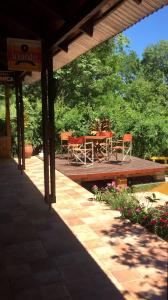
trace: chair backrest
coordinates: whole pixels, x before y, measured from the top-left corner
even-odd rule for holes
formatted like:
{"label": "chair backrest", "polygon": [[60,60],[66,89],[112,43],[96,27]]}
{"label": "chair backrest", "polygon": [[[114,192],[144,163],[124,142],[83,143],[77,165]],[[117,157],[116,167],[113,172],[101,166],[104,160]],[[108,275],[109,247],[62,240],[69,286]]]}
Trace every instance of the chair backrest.
{"label": "chair backrest", "polygon": [[60,137],[61,140],[64,141],[62,140],[68,141],[68,139],[71,135],[72,137],[72,132],[70,131],[68,132],[61,132]]}
{"label": "chair backrest", "polygon": [[123,142],[132,142],[132,134],[127,133],[129,134],[124,134],[123,138]]}
{"label": "chair backrest", "polygon": [[114,134],[110,131],[101,131],[103,132],[99,132],[95,135],[98,136],[103,136],[109,138],[111,138],[113,135]]}
{"label": "chair backrest", "polygon": [[78,137],[71,137],[71,135],[68,139],[68,143],[71,144],[84,144],[85,142],[85,137],[84,136]]}

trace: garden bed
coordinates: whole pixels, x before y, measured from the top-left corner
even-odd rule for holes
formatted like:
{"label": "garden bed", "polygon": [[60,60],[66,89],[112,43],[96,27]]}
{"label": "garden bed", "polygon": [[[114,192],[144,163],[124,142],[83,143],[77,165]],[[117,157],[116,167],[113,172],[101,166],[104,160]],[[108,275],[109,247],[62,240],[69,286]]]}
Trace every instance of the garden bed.
{"label": "garden bed", "polygon": [[151,196],[146,196],[145,204],[138,200],[133,192],[130,188],[126,186],[122,187],[116,185],[115,181],[110,182],[112,183],[107,183],[104,187],[98,188],[97,184],[92,187],[93,194],[95,194],[96,200],[107,203],[111,208],[115,210],[119,210],[121,214],[121,218],[125,219],[129,219],[133,223],[138,223],[165,240],[168,241],[168,201],[162,205],[158,204],[160,199],[157,198],[155,193],[152,193]]}

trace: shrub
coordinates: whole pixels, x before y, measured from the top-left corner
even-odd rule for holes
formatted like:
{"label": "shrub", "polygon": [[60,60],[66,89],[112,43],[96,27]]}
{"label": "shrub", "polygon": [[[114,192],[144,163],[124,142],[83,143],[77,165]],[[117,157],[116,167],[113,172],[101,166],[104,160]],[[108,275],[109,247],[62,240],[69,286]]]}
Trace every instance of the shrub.
{"label": "shrub", "polygon": [[97,201],[101,201],[107,203],[111,206],[112,209],[117,209],[119,210],[127,207],[128,208],[132,209],[130,208],[136,207],[137,203],[137,201],[133,194],[130,193],[130,189],[126,186],[125,187],[121,187],[116,185],[115,181],[111,181],[113,182],[107,184],[106,187],[99,189],[95,184],[92,189],[94,194],[95,194],[96,198]]}
{"label": "shrub", "polygon": [[126,218],[130,219],[133,223],[138,223],[144,226],[152,232],[156,234],[164,239],[168,241],[168,206],[166,203],[165,205],[159,206],[155,208],[146,208],[141,205],[140,205],[133,209],[125,208],[121,210],[121,214],[122,218]]}
{"label": "shrub", "polygon": [[121,214],[121,218],[125,218],[129,220],[134,223],[138,223],[142,225],[152,232],[164,239],[168,241],[168,201],[163,205],[155,207],[152,206],[153,202],[155,202],[160,199],[157,199],[154,193],[153,193],[152,197],[146,197],[148,201],[147,207],[142,204],[141,205],[131,192],[129,188],[127,187],[122,188],[116,185],[116,184],[113,180],[110,184],[109,182],[106,187],[99,189],[95,184],[92,188],[93,192],[95,195],[97,201],[102,201],[110,205],[112,209],[119,210]]}

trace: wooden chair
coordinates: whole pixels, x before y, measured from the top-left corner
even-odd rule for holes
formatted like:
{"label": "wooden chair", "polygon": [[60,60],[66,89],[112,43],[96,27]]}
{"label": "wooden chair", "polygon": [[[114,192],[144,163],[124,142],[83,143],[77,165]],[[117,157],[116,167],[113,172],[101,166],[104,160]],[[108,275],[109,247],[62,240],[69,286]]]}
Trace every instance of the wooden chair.
{"label": "wooden chair", "polygon": [[94,160],[93,143],[94,142],[86,142],[85,137],[83,136],[79,137],[69,137],[68,142],[68,159],[69,163],[80,163],[85,165],[88,164],[93,164]]}
{"label": "wooden chair", "polygon": [[[128,133],[126,135],[125,133],[121,140],[119,140],[114,143],[113,142],[111,154],[114,154],[116,156],[116,160],[118,160],[118,153],[122,153],[122,161],[130,161],[131,160],[132,150],[132,134]],[[127,159],[128,157],[128,160]]]}
{"label": "wooden chair", "polygon": [[103,142],[101,142],[97,145],[98,147],[98,157],[100,154],[101,158],[97,160],[100,160],[98,161],[109,160],[109,153],[111,152],[112,148],[112,142],[113,132],[109,131],[101,131],[103,132],[99,132],[95,135],[98,136],[104,136],[105,138]]}
{"label": "wooden chair", "polygon": [[61,147],[61,154],[62,158],[64,153],[68,153],[68,139],[71,135],[72,137],[72,132],[70,131],[66,131],[68,132],[62,132],[60,133]]}

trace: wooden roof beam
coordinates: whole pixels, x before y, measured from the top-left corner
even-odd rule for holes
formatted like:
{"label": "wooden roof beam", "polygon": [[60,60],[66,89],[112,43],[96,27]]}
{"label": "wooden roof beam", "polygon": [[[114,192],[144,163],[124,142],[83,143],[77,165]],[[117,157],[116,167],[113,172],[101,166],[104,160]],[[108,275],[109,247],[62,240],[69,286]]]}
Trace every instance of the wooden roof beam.
{"label": "wooden roof beam", "polygon": [[92,24],[87,24],[83,26],[80,28],[80,31],[86,34],[90,37],[94,37],[93,36],[94,25]]}
{"label": "wooden roof beam", "polygon": [[142,0],[133,0],[134,2],[138,4],[138,5],[142,3]]}
{"label": "wooden roof beam", "polygon": [[73,19],[63,27],[63,29],[58,32],[57,36],[56,36],[50,40],[50,45],[52,53],[53,53],[54,55],[58,48],[58,45],[68,38],[73,34],[78,31],[78,33],[80,32],[80,28],[87,22],[94,17],[107,2],[107,0],[94,0],[90,1],[88,6],[82,9],[80,14],[76,15],[75,15]]}
{"label": "wooden roof beam", "polygon": [[59,44],[58,47],[59,49],[64,51],[64,52],[68,53],[68,42],[66,41],[64,42]]}

